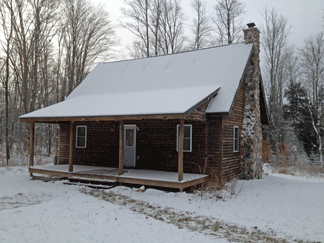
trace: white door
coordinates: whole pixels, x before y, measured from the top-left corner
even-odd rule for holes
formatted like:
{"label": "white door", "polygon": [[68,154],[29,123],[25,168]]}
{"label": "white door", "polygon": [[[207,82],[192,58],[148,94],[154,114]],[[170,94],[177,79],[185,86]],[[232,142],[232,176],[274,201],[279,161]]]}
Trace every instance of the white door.
{"label": "white door", "polygon": [[135,167],[135,165],[136,159],[135,161],[136,155],[136,125],[125,125],[124,128],[124,164],[123,162],[124,167]]}

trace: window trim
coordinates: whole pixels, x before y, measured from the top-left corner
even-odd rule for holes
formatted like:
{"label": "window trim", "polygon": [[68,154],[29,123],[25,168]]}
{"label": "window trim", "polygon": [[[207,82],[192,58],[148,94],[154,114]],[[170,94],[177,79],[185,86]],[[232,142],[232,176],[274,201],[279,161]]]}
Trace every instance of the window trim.
{"label": "window trim", "polygon": [[[76,145],[75,143],[76,148],[86,148],[87,142],[87,126],[83,126],[85,125],[81,126],[76,126]],[[84,127],[85,129],[85,137],[84,135],[85,139],[85,146],[78,146],[78,137],[81,137],[79,136],[78,135],[78,128],[80,127]]]}
{"label": "window trim", "polygon": [[[190,128],[190,149],[188,150],[183,149],[183,152],[192,152],[192,124],[184,124],[184,127],[189,126]],[[179,129],[180,125],[178,124],[176,129],[177,131],[176,147],[176,151],[178,151],[179,135]]]}
{"label": "window trim", "polygon": [[[234,126],[233,131],[233,152],[239,152],[239,126]],[[236,136],[236,131],[235,131],[237,128],[237,138],[236,138],[235,134]],[[236,140],[237,142],[237,149],[234,148],[236,148],[235,144],[236,146]]]}

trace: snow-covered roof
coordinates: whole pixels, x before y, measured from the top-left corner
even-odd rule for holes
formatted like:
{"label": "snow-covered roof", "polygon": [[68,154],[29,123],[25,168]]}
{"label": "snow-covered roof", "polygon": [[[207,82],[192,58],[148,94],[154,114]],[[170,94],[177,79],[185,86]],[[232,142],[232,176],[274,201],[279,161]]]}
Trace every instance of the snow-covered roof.
{"label": "snow-covered roof", "polygon": [[21,118],[38,118],[83,117],[114,116],[141,115],[166,114],[183,114],[198,103],[202,101],[219,89],[218,93],[211,101],[207,109],[208,113],[219,112],[229,112],[237,91],[249,57],[251,52],[252,44],[239,43],[227,46],[217,47],[194,51],[162,56],[99,64],[93,69],[82,83],[62,102],[21,116]]}

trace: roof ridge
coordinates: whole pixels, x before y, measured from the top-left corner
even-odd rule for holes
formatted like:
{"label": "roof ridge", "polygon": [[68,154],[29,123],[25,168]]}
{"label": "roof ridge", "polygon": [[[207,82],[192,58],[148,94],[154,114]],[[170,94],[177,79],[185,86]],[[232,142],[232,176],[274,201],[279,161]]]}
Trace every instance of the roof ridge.
{"label": "roof ridge", "polygon": [[[145,59],[161,57],[165,56],[169,56],[174,55],[188,53],[200,51],[206,50],[219,48],[224,47],[226,47],[239,44],[245,44],[245,42],[237,42],[239,43],[226,44],[228,45],[213,46],[200,49],[190,50],[186,50],[181,52],[165,54],[152,56],[146,57],[142,57],[138,58],[128,59],[113,61],[99,62],[98,65],[100,64],[104,64],[117,63],[129,61],[141,60]],[[245,45],[252,44],[250,43],[249,43]]]}

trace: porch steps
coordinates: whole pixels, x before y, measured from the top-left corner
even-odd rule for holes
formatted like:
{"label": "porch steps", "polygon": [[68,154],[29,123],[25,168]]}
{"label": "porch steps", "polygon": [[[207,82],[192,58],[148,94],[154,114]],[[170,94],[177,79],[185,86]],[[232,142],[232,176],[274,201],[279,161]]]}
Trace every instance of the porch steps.
{"label": "porch steps", "polygon": [[113,180],[102,180],[94,179],[76,178],[69,178],[69,180],[68,182],[64,182],[64,184],[71,185],[85,186],[90,188],[99,189],[110,189],[116,186],[117,186],[117,181]]}
{"label": "porch steps", "polygon": [[30,178],[33,180],[40,180],[45,182],[56,181],[60,181],[65,179],[66,178],[51,176],[36,176],[34,175]]}

